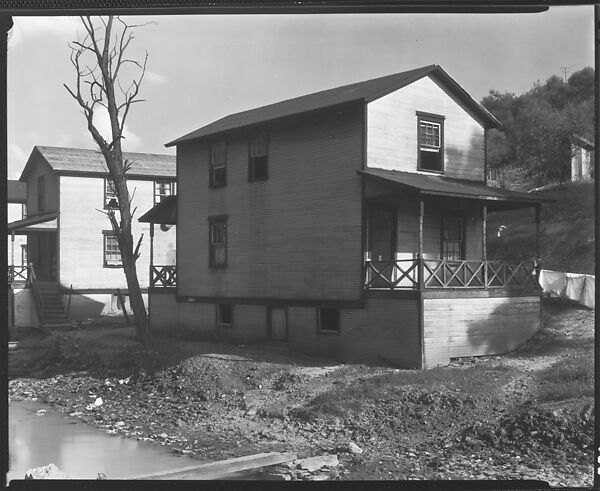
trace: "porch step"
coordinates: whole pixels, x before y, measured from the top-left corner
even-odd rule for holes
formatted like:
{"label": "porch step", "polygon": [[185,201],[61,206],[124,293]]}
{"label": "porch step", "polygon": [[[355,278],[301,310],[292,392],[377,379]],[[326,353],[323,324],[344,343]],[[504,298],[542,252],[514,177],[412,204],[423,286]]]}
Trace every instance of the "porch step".
{"label": "porch step", "polygon": [[44,329],[52,329],[71,328],[76,327],[76,324],[70,322],[67,317],[57,283],[53,282],[38,282],[37,284],[40,294],[42,305],[42,314],[44,318],[42,324]]}

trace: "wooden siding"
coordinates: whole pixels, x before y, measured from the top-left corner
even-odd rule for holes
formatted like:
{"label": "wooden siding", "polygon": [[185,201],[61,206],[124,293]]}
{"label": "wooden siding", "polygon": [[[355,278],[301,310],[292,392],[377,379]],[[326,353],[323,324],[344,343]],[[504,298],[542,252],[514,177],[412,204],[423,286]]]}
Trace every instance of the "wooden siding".
{"label": "wooden siding", "polygon": [[455,298],[427,298],[423,299],[424,311],[424,369],[447,364],[452,357],[474,356],[504,353],[515,349],[533,335],[540,327],[540,298],[536,296],[523,297],[485,298],[457,298],[460,294],[455,292]]}
{"label": "wooden siding", "polygon": [[444,160],[445,176],[479,181],[484,181],[484,128],[457,100],[429,77],[425,77],[413,83],[368,104],[367,155],[367,166],[384,169],[417,172],[417,111],[437,114],[445,116],[444,127]]}
{"label": "wooden siding", "polygon": [[[111,230],[111,225],[107,217],[99,211],[103,209],[104,201],[104,178],[60,176],[60,228],[59,233],[60,283],[67,288],[72,285],[74,289],[100,288],[121,289],[127,288],[125,276],[122,268],[103,268],[104,254],[103,230]],[[131,208],[138,207],[132,226],[135,244],[142,232],[144,234],[139,257],[136,265],[139,283],[142,288],[147,288],[149,283],[150,247],[149,223],[137,222],[137,216],[153,206],[153,181],[144,181],[137,180],[128,182],[130,194],[136,189]],[[154,249],[155,253],[155,265],[166,258],[167,252],[175,247],[175,228],[165,232],[160,231],[159,227],[155,227]]]}
{"label": "wooden siding", "polygon": [[53,212],[58,210],[58,177],[47,163],[44,162],[38,155],[35,161],[27,178],[27,211],[29,217],[39,214],[38,209],[38,176],[45,176],[45,207],[43,213]]}
{"label": "wooden siding", "polygon": [[[178,224],[179,230],[178,295],[209,297],[288,298],[334,300],[356,300],[361,296],[361,179],[356,172],[362,165],[362,111],[358,108],[351,108],[344,111],[269,129],[269,179],[264,181],[248,182],[248,134],[241,134],[228,136],[227,187],[208,188],[208,147],[205,142],[178,146]],[[227,267],[218,269],[208,268],[208,216],[227,215]]]}

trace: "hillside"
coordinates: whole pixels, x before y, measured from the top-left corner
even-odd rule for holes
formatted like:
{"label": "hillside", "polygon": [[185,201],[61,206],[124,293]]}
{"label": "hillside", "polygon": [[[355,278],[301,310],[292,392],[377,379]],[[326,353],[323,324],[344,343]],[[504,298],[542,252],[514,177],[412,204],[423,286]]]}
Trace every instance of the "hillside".
{"label": "hillside", "polygon": [[[544,269],[577,273],[595,274],[595,246],[594,183],[566,183],[562,189],[557,186],[535,193],[537,196],[557,199],[552,203],[542,204],[542,216],[540,245]],[[536,228],[533,208],[490,214],[488,224],[488,256],[490,260],[499,259],[513,261],[529,259],[535,256],[535,242]],[[497,236],[498,230],[503,224],[506,228],[501,237]]]}

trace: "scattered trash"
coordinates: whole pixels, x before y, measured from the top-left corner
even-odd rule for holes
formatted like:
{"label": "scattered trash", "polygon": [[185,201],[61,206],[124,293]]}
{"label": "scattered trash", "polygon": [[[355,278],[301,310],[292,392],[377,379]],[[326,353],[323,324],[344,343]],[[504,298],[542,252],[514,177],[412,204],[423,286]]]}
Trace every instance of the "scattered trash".
{"label": "scattered trash", "polygon": [[41,409],[36,412],[36,415],[40,416],[46,414],[47,411],[45,409]]}

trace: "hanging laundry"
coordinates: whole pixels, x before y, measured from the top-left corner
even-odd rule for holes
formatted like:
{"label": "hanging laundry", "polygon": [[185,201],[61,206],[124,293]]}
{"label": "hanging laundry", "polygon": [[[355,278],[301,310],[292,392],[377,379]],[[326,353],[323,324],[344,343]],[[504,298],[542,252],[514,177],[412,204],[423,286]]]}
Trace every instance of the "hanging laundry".
{"label": "hanging laundry", "polygon": [[570,273],[566,273],[567,280],[567,284],[565,292],[565,295],[570,299],[581,303],[582,296],[585,283],[586,279],[586,275]]}
{"label": "hanging laundry", "polygon": [[552,292],[558,295],[562,295],[565,291],[567,283],[566,273],[547,270],[542,269],[540,272],[539,283],[545,293],[548,292]]}
{"label": "hanging laundry", "polygon": [[595,276],[591,275],[585,275],[585,282],[580,303],[589,308],[595,308]]}

